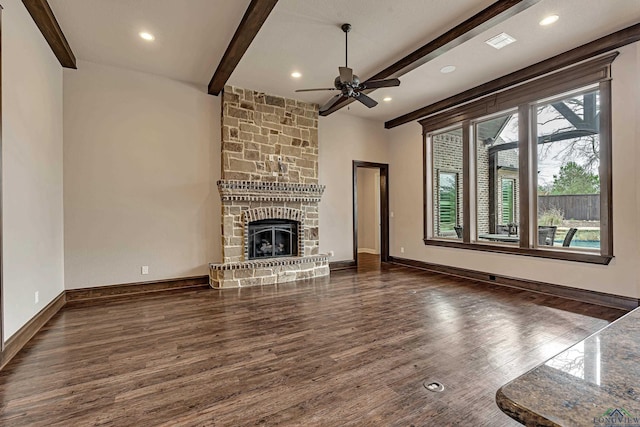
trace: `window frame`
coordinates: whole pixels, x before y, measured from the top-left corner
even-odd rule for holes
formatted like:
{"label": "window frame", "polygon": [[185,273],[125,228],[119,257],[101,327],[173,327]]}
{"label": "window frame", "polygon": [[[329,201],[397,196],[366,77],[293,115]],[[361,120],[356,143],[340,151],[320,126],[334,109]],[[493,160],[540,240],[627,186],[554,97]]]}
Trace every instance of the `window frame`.
{"label": "window frame", "polygon": [[[423,129],[423,197],[424,245],[451,247],[598,264],[608,264],[613,257],[612,190],[611,132],[611,64],[619,52],[613,52],[574,65],[505,90],[496,92],[467,103],[439,112],[419,121]],[[537,238],[531,230],[531,225],[536,219],[532,213],[537,204],[532,198],[536,195],[531,186],[538,181],[532,173],[535,169],[535,152],[533,142],[537,143],[533,105],[537,105],[541,100],[558,97],[565,93],[577,92],[590,86],[600,90],[600,180],[601,242],[600,253],[558,248],[545,248],[536,246]],[[472,126],[479,119],[517,109],[519,124],[518,132],[520,199],[520,241],[518,246],[472,240],[473,233],[469,208],[472,196],[475,197],[475,190],[468,186],[475,164],[475,144],[471,144]],[[430,135],[461,126],[463,131],[463,237],[462,241],[435,237],[429,223],[433,224],[432,214],[433,210],[432,197],[433,185],[428,178],[432,173],[430,162],[432,153]]]}

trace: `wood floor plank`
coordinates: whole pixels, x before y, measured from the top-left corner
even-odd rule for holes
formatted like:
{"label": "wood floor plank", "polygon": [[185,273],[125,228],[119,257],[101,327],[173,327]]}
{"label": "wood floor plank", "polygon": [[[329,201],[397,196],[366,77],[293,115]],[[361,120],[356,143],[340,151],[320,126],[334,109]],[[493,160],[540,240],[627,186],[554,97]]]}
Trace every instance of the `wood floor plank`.
{"label": "wood floor plank", "polygon": [[[516,424],[499,410],[494,401],[495,391],[503,384],[623,315],[623,311],[387,264],[363,253],[356,269],[333,272],[331,278],[259,288],[224,290],[199,289],[172,291],[67,308],[59,312],[0,373],[0,425],[23,426],[239,426],[244,425],[277,426],[301,425],[334,426],[445,425],[510,426]],[[439,380],[446,386],[443,393],[431,393],[423,387],[424,380]]]}

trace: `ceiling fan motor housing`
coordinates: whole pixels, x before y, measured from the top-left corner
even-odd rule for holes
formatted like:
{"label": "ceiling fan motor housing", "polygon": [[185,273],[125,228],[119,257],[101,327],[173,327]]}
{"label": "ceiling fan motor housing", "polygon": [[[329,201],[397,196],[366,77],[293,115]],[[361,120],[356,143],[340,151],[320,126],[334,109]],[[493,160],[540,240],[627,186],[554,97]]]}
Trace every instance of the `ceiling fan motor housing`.
{"label": "ceiling fan motor housing", "polygon": [[358,88],[360,84],[360,80],[358,76],[354,74],[351,82],[342,82],[340,78],[340,76],[337,76],[334,81],[334,86],[339,90],[343,90],[344,87]]}

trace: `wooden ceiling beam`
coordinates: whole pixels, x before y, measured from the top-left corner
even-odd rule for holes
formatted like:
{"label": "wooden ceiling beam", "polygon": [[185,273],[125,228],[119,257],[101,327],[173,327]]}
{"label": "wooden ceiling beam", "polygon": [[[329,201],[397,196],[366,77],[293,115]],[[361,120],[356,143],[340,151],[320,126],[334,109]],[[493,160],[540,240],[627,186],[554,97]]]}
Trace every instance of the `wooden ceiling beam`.
{"label": "wooden ceiling beam", "polygon": [[21,0],[62,66],[66,68],[76,69],[76,59],[63,33],[47,0]]}
{"label": "wooden ceiling beam", "polygon": [[279,0],[252,0],[248,7],[212,78],[208,87],[208,93],[212,95],[217,95],[221,92],[232,73],[271,12]]}
{"label": "wooden ceiling beam", "polygon": [[[506,20],[539,2],[541,0],[499,0],[490,6],[421,47],[368,79],[368,81],[399,77],[442,55],[488,29]],[[334,106],[319,114],[326,116],[353,102],[354,98],[345,98],[337,102]],[[374,90],[367,90],[363,93],[370,93]]]}
{"label": "wooden ceiling beam", "polygon": [[601,54],[608,52],[626,45],[640,41],[640,24],[636,24],[629,27],[557,55],[506,75],[495,79],[460,93],[385,122],[385,128],[390,129],[408,123],[481,97],[540,76]]}

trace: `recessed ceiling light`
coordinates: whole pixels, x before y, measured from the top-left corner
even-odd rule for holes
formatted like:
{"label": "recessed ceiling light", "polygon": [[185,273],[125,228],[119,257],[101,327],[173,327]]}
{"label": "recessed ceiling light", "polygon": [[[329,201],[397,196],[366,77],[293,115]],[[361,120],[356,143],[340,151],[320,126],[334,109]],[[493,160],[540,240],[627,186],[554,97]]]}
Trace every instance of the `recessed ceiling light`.
{"label": "recessed ceiling light", "polygon": [[139,35],[141,38],[147,41],[152,41],[156,38],[151,33],[145,32],[140,32]]}
{"label": "recessed ceiling light", "polygon": [[387,96],[388,97],[384,97],[383,100],[385,102],[389,102],[393,99],[392,98]]}
{"label": "recessed ceiling light", "polygon": [[559,16],[557,15],[550,15],[546,17],[539,22],[539,25],[544,26],[546,26],[555,23],[557,20],[558,22]]}
{"label": "recessed ceiling light", "polygon": [[456,67],[452,65],[448,65],[440,69],[440,72],[444,74],[450,73],[456,70]]}
{"label": "recessed ceiling light", "polygon": [[516,39],[509,35],[503,32],[489,39],[485,43],[495,48],[496,49],[500,49],[516,41]]}
{"label": "recessed ceiling light", "polygon": [[301,73],[296,71],[291,73],[291,77],[295,78],[299,78],[303,75]]}

